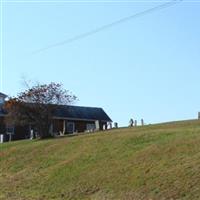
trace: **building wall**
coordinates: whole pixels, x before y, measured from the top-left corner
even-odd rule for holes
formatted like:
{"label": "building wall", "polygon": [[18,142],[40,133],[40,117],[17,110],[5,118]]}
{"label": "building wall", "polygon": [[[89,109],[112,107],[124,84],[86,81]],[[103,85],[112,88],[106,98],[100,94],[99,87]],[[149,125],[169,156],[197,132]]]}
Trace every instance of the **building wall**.
{"label": "building wall", "polygon": [[63,120],[59,119],[57,119],[53,121],[53,133],[56,133],[63,132]]}
{"label": "building wall", "polygon": [[[28,125],[26,126],[15,126],[14,129],[14,134],[12,136],[12,140],[16,140],[29,138],[30,136],[29,126]],[[7,132],[6,127],[6,125],[4,121],[4,117],[0,117],[0,134],[4,134],[5,135],[4,138],[6,141],[9,139],[9,135],[5,132]]]}
{"label": "building wall", "polygon": [[29,126],[27,125],[25,126],[16,126],[14,129],[14,134],[12,138],[12,140],[15,140],[26,139],[30,138],[30,133]]}
{"label": "building wall", "polygon": [[68,121],[70,122],[74,122],[75,124],[75,132],[82,132],[86,131],[87,124],[96,124],[92,121],[86,121],[88,122],[84,121]]}
{"label": "building wall", "polygon": [[4,117],[0,117],[0,134],[3,135],[3,140],[0,142],[5,142],[9,140],[9,137],[6,133],[6,126],[4,121]]}
{"label": "building wall", "polygon": [[[87,128],[87,124],[91,124],[95,125],[95,121],[77,121],[69,120],[57,119],[53,121],[53,133],[60,134],[60,132],[62,133],[67,134],[67,122],[73,122],[75,126],[74,127],[74,132],[79,132],[77,133],[84,132],[85,132]],[[14,129],[14,135],[12,135],[12,140],[15,140],[26,139],[30,138],[30,129],[29,125],[25,125],[27,126],[15,126]],[[6,126],[4,122],[4,118],[2,117],[0,117],[0,134],[4,134],[4,141],[8,141],[9,139],[9,135],[6,134]],[[107,124],[106,122],[100,122],[100,130],[103,130],[103,126]],[[64,132],[64,120],[65,122],[65,133]]]}
{"label": "building wall", "polygon": [[6,132],[6,127],[4,121],[4,117],[0,117],[0,134],[2,134]]}
{"label": "building wall", "polygon": [[[53,132],[59,134],[60,132],[64,132],[64,120],[65,122],[65,133],[67,133],[67,122],[73,122],[75,126],[74,129],[75,132],[85,132],[87,128],[87,124],[91,124],[95,125],[95,121],[85,121],[67,120],[59,119],[55,119],[53,123]],[[104,124],[106,127],[107,123],[105,122],[100,122],[100,130],[104,130],[103,129]]]}

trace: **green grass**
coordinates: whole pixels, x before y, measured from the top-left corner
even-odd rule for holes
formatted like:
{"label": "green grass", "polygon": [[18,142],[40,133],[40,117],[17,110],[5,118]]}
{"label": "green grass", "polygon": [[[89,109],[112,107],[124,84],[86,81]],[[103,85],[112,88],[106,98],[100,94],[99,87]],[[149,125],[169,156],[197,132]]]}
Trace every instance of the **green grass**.
{"label": "green grass", "polygon": [[189,121],[168,123],[134,128],[125,128],[92,134],[55,139],[30,141],[26,140],[2,144],[0,146],[0,199],[13,200],[37,200],[88,199],[101,200],[108,199],[141,200],[145,199],[152,200],[176,199],[191,200],[200,199],[200,121]]}

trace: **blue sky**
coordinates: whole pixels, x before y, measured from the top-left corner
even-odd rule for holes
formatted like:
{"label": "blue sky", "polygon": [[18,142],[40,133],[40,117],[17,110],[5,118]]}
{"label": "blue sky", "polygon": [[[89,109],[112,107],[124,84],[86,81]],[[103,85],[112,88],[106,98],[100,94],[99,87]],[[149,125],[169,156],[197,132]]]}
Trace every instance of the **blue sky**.
{"label": "blue sky", "polygon": [[55,43],[60,42],[103,25],[110,23],[119,19],[161,4],[167,1],[115,2],[92,3],[87,2],[67,3],[49,3],[13,2],[3,1],[3,92],[11,95],[15,95],[22,90],[21,77],[44,83],[53,81],[63,83],[64,87],[72,91],[79,99],[78,105],[103,107],[114,121],[118,122],[122,126],[127,125],[131,117],[138,120],[144,118],[145,122],[149,123],[196,118],[200,107],[200,94],[199,90],[200,82],[199,76],[200,72],[200,1],[184,1],[168,8],[148,14],[82,39],[35,54],[31,52]]}

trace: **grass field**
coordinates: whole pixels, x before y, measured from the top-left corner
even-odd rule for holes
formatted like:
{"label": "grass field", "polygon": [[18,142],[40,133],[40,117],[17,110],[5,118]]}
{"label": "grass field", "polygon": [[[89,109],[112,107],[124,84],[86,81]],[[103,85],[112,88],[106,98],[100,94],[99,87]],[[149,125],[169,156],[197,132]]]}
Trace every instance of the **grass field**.
{"label": "grass field", "polygon": [[88,199],[105,200],[103,199],[142,200],[153,200],[176,199],[191,200],[200,199],[200,121],[193,121],[177,122],[133,128],[125,128],[92,134],[71,137],[67,137],[56,139],[27,141],[27,140],[1,144],[0,149],[0,200],[19,200]]}

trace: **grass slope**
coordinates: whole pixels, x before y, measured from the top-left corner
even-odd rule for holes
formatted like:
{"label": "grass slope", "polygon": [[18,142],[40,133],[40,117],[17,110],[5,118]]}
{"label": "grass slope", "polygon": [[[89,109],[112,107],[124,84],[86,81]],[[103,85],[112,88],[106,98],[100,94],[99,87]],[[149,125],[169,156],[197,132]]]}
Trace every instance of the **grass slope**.
{"label": "grass slope", "polygon": [[74,137],[67,137],[59,139],[53,139],[41,141],[22,141],[7,143],[0,145],[0,199],[15,200],[84,199],[93,199],[97,200],[110,199],[138,200],[143,199],[163,200],[166,199],[178,199],[189,200],[200,199],[200,121],[186,121],[132,128],[128,128],[113,130],[106,132],[85,135]]}

